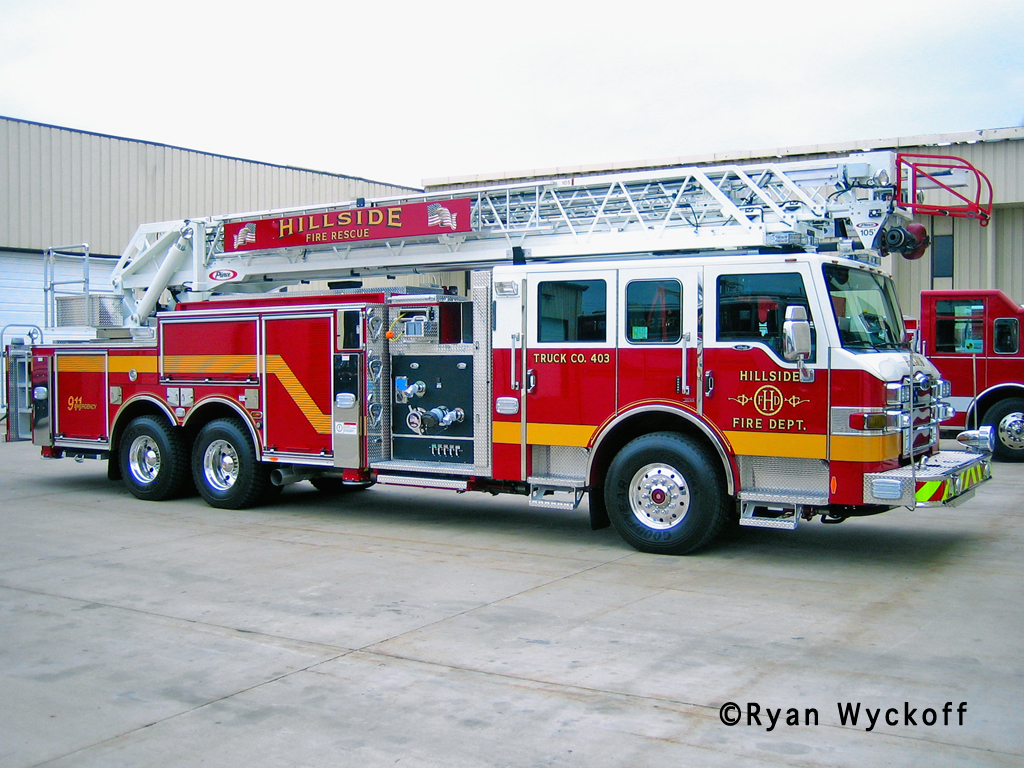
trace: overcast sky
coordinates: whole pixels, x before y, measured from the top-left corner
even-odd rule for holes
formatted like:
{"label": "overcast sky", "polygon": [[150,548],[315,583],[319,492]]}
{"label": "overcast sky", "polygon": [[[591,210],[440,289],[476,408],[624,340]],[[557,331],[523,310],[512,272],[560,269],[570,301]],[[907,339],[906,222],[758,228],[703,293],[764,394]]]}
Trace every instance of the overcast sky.
{"label": "overcast sky", "polygon": [[1019,126],[1024,124],[1024,0],[856,0],[852,2],[632,0],[579,2],[464,0],[354,2],[175,0],[171,3],[112,0],[0,0],[0,115],[251,159],[416,186],[425,178],[694,155],[704,153]]}

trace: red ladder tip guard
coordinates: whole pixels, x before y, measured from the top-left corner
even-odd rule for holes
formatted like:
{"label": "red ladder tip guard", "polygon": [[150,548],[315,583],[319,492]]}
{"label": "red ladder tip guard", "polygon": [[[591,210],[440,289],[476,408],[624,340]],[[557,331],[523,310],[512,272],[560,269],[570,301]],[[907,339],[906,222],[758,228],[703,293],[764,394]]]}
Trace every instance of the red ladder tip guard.
{"label": "red ladder tip guard", "polygon": [[[898,206],[916,214],[959,217],[977,220],[983,228],[990,223],[992,210],[992,185],[986,175],[967,161],[954,156],[897,153],[896,197]],[[927,204],[919,201],[926,190],[943,190],[953,196],[955,202],[947,205]],[[969,187],[967,195],[954,189],[953,186]],[[904,180],[904,169],[908,172]],[[969,194],[973,188],[973,199]]]}

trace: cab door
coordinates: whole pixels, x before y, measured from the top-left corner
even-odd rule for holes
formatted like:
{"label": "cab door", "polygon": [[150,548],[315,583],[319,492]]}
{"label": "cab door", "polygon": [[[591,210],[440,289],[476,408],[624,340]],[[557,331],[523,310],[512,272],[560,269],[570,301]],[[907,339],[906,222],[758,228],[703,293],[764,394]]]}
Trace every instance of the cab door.
{"label": "cab door", "polygon": [[587,447],[597,427],[614,414],[616,407],[616,316],[617,286],[615,270],[572,271],[552,269],[531,271],[526,280],[526,335],[523,351],[523,379],[527,446]]}
{"label": "cab door", "polygon": [[[783,262],[707,268],[705,286],[705,324],[703,381],[701,385],[702,412],[723,431],[738,456],[824,460],[828,458],[829,377],[826,334],[821,333],[823,310],[815,299],[810,268],[805,264]],[[783,326],[789,306],[804,306],[812,326],[812,356],[805,364],[814,380],[802,381],[798,363],[787,361],[783,355]]]}
{"label": "cab door", "polygon": [[619,315],[621,319],[618,344],[618,406],[620,410],[653,402],[666,402],[695,408],[696,401],[697,333],[697,309],[701,267],[653,268],[627,268],[619,271]]}
{"label": "cab door", "polygon": [[985,342],[986,320],[986,301],[984,296],[970,296],[962,298],[935,299],[931,319],[934,324],[931,335],[934,340],[934,348],[924,351],[944,377],[952,382],[952,396],[949,400],[958,412],[951,425],[974,427],[977,414],[970,424],[965,424],[965,417],[976,397],[988,388],[988,371]]}

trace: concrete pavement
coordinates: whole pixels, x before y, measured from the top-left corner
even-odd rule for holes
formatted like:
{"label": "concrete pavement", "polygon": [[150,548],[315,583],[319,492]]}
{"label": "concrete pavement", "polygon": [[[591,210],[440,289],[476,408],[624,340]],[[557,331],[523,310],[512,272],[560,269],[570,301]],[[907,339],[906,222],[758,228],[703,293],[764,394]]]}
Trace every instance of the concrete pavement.
{"label": "concrete pavement", "polygon": [[0,444],[0,768],[34,766],[527,766],[1017,766],[1024,762],[1024,616],[1020,589],[1024,582],[1024,466],[995,464],[995,479],[959,509],[893,512],[832,527],[810,522],[793,532],[750,529],[696,556],[673,558],[636,553],[609,530],[591,532],[585,508],[572,512],[530,509],[524,498],[380,487],[339,498],[321,495],[305,483],[289,487],[271,506],[240,512],[211,509],[195,497],[160,504],[136,501],[95,462],[42,461],[32,445]]}

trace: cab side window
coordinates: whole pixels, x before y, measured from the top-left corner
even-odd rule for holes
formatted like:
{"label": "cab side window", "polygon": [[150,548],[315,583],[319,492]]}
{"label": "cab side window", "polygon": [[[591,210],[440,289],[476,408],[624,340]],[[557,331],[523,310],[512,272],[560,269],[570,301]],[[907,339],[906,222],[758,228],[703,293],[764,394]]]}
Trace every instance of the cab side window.
{"label": "cab side window", "polygon": [[574,342],[605,342],[607,337],[607,307],[606,284],[604,280],[541,281],[538,286],[538,341],[543,343]]}
{"label": "cab side window", "polygon": [[681,339],[682,289],[679,281],[672,279],[635,280],[626,286],[626,330],[627,340],[633,344],[658,343],[675,343]]}
{"label": "cab side window", "polygon": [[1019,323],[1017,318],[1000,318],[995,320],[993,330],[994,335],[993,338],[994,352],[998,354],[1016,354],[1019,350]]}
{"label": "cab side window", "polygon": [[[717,281],[717,340],[729,342],[762,342],[781,358],[783,348],[782,333],[786,310],[790,306],[803,306],[807,311],[808,318],[812,318],[802,277],[797,273],[769,273],[760,274],[720,275]],[[812,361],[815,357],[815,334],[812,321]]]}
{"label": "cab side window", "polygon": [[936,306],[935,352],[944,353],[979,354],[984,353],[984,302],[975,299],[965,300],[938,300]]}

